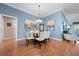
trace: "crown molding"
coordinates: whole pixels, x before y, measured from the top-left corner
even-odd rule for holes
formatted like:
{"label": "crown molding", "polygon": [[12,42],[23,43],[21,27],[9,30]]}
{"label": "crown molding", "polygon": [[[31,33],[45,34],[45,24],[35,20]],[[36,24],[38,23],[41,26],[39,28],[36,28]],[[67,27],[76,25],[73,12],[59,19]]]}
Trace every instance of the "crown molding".
{"label": "crown molding", "polygon": [[63,12],[65,11],[61,8],[60,8],[58,9],[57,9],[51,12],[44,16],[45,17],[46,17],[55,13],[62,10]]}
{"label": "crown molding", "polygon": [[[4,4],[14,8],[22,11],[35,16],[39,17],[39,16],[32,12],[27,10],[27,11],[21,8],[15,6],[8,3],[6,3]],[[43,18],[55,13],[61,10],[62,10],[64,9],[61,8],[57,9],[43,16]]]}
{"label": "crown molding", "polygon": [[38,15],[37,15],[32,12],[27,10],[27,11],[21,8],[15,6],[8,3],[6,3],[4,4],[14,8],[22,11],[29,14],[33,15],[38,17]]}

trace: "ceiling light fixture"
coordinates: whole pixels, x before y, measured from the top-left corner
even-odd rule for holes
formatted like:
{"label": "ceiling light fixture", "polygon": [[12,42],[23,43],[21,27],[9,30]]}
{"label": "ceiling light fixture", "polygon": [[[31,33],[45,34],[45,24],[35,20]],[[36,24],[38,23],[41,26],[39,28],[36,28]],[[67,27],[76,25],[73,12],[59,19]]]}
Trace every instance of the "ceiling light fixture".
{"label": "ceiling light fixture", "polygon": [[42,23],[43,21],[41,17],[40,16],[40,5],[38,5],[39,11],[39,15],[38,13],[39,19],[36,20],[36,23]]}

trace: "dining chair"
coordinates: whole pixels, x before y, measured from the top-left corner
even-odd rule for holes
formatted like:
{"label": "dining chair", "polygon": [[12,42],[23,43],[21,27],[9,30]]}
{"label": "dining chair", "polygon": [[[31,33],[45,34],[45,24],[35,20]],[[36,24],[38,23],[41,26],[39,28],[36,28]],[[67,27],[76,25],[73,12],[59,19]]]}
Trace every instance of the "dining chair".
{"label": "dining chair", "polygon": [[26,46],[27,44],[26,48],[30,43],[31,41],[31,44],[34,40],[33,34],[34,32],[35,31],[31,30],[27,33],[26,42]]}
{"label": "dining chair", "polygon": [[26,19],[24,25],[24,29],[25,27],[26,32],[29,32],[25,34],[27,35],[26,39],[27,47],[28,45],[30,42],[30,41],[33,42],[34,37],[33,37],[35,26],[35,25],[34,21]]}
{"label": "dining chair", "polygon": [[39,44],[40,49],[41,47],[44,43],[44,47],[47,43],[47,40],[45,40],[46,36],[44,35],[47,34],[43,31],[44,32],[40,32],[39,37],[34,40],[36,41],[35,44]]}

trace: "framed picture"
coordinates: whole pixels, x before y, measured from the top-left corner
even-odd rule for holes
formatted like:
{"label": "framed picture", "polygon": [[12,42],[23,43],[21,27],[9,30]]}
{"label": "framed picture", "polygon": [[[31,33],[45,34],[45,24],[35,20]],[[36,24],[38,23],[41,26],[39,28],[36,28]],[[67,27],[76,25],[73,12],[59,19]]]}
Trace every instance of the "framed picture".
{"label": "framed picture", "polygon": [[47,30],[52,31],[50,30],[55,30],[55,24],[54,20],[49,20],[47,23]]}
{"label": "framed picture", "polygon": [[43,31],[44,31],[44,24],[40,24],[39,27],[40,32]]}
{"label": "framed picture", "polygon": [[11,27],[11,23],[7,23],[7,26],[10,27]]}

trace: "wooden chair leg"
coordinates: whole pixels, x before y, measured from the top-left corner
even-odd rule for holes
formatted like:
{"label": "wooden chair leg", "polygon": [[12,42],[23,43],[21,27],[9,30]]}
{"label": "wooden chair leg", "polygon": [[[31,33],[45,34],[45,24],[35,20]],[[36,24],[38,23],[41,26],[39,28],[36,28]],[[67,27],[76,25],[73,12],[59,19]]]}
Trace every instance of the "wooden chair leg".
{"label": "wooden chair leg", "polygon": [[27,46],[28,48],[29,42],[29,40],[27,40],[26,48]]}
{"label": "wooden chair leg", "polygon": [[39,42],[39,48],[41,48],[41,42]]}
{"label": "wooden chair leg", "polygon": [[27,46],[27,39],[25,43]]}
{"label": "wooden chair leg", "polygon": [[42,40],[42,44],[44,45],[45,48],[47,44],[47,42],[46,38],[43,42]]}
{"label": "wooden chair leg", "polygon": [[70,42],[69,39],[68,42]]}
{"label": "wooden chair leg", "polygon": [[36,47],[37,42],[38,41],[34,40],[34,47]]}
{"label": "wooden chair leg", "polygon": [[48,37],[47,41],[50,43],[50,39]]}
{"label": "wooden chair leg", "polygon": [[76,41],[73,42],[76,43]]}
{"label": "wooden chair leg", "polygon": [[44,42],[47,46],[47,38]]}

